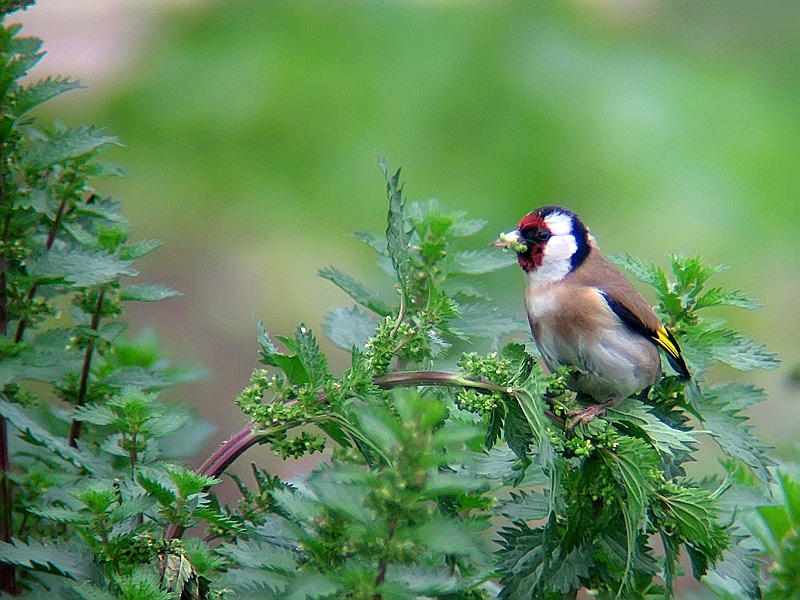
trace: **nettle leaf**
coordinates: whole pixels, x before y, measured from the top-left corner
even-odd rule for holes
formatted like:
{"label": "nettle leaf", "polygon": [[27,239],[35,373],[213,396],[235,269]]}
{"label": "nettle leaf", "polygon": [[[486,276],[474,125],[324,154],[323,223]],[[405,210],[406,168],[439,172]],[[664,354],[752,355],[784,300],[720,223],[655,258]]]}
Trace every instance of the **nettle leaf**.
{"label": "nettle leaf", "polygon": [[87,126],[79,127],[57,132],[50,138],[36,144],[22,157],[21,162],[24,167],[30,169],[42,169],[58,163],[85,156],[94,152],[99,149],[109,145],[119,145],[118,137],[111,135],[106,135],[103,129]]}
{"label": "nettle leaf", "polygon": [[295,338],[297,346],[297,355],[301,361],[305,370],[309,377],[311,385],[316,388],[323,384],[329,377],[327,358],[321,351],[317,342],[310,330],[306,329],[305,325],[301,324],[296,331]]}
{"label": "nettle leaf", "polygon": [[58,541],[53,543],[31,540],[27,543],[14,538],[11,543],[0,542],[0,561],[40,571],[55,573],[78,580],[87,580],[91,578],[95,571],[92,559],[83,548],[77,545]]}
{"label": "nettle leaf", "polygon": [[674,458],[676,453],[687,452],[692,452],[695,448],[696,441],[695,436],[697,432],[686,431],[669,426],[652,413],[642,402],[632,398],[629,398],[607,410],[607,417],[610,422],[617,422],[630,423],[643,433],[658,451]]}
{"label": "nettle leaf", "polygon": [[717,287],[708,290],[702,295],[696,299],[694,306],[694,310],[715,306],[730,306],[740,308],[747,310],[754,310],[764,307],[758,301],[752,298],[746,293],[740,290],[727,290]]}
{"label": "nettle leaf", "polygon": [[380,297],[355,279],[333,267],[329,267],[318,270],[318,275],[323,278],[329,280],[346,293],[355,301],[365,307],[382,316],[386,316],[391,314],[392,310]]}
{"label": "nettle leaf", "polygon": [[387,227],[386,231],[387,249],[397,276],[398,282],[404,294],[408,285],[409,279],[410,246],[412,229],[405,215],[405,200],[402,194],[402,186],[399,186],[400,168],[392,175],[384,158],[379,161],[387,183],[387,195],[389,202],[389,209],[387,217]]}
{"label": "nettle leaf", "polygon": [[532,529],[523,523],[518,523],[511,527],[504,527],[500,531],[502,549],[498,554],[497,565],[502,576],[500,582],[503,586],[503,597],[512,600],[529,600],[533,598],[558,598],[571,597],[589,576],[594,561],[591,544],[585,543],[566,552],[554,527],[551,523],[544,527]]}
{"label": "nettle leaf", "polygon": [[515,522],[522,522],[545,519],[550,515],[550,501],[543,493],[535,491],[527,492],[521,490],[517,492],[511,491],[509,500],[501,500],[497,512],[501,515]]}
{"label": "nettle leaf", "polygon": [[121,260],[133,260],[146,255],[163,245],[163,241],[152,239],[135,242],[132,244],[127,244],[122,246],[119,252]]}
{"label": "nettle leaf", "polygon": [[708,389],[708,395],[720,399],[728,409],[739,411],[744,410],[767,399],[767,394],[762,388],[758,388],[753,385],[729,382],[712,386]]}
{"label": "nettle leaf", "polygon": [[665,271],[651,262],[642,260],[629,254],[623,255],[613,255],[608,258],[617,265],[622,267],[632,274],[638,280],[653,287],[661,294],[666,294],[670,291]]}
{"label": "nettle leaf", "polygon": [[13,112],[18,119],[32,109],[66,92],[84,87],[80,81],[69,78],[70,77],[50,77],[17,89],[12,96],[11,104]]}
{"label": "nettle leaf", "polygon": [[775,463],[766,455],[770,447],[760,442],[752,432],[752,426],[743,424],[748,420],[746,416],[739,414],[737,410],[727,407],[722,403],[712,398],[704,398],[701,414],[703,424],[723,451],[727,455],[746,464],[763,481],[771,481],[771,476],[767,467]]}
{"label": "nettle leaf", "polygon": [[467,337],[472,336],[490,338],[500,338],[512,333],[527,329],[527,324],[518,318],[505,314],[496,307],[485,303],[465,303],[458,306],[458,317],[451,322],[451,328],[454,334]]}
{"label": "nettle leaf", "polygon": [[135,276],[139,273],[131,267],[131,261],[122,260],[111,254],[104,252],[96,252],[80,249],[73,249],[60,251],[53,247],[50,251],[36,259],[32,259],[32,275],[39,280],[64,280],[78,287],[92,287],[113,281],[122,276]]}
{"label": "nettle leaf", "polygon": [[163,506],[171,506],[177,501],[178,497],[175,493],[156,479],[147,476],[142,473],[138,473],[136,479],[139,484],[147,493],[151,495]]}
{"label": "nettle leaf", "polygon": [[704,578],[704,582],[721,596],[736,598],[761,598],[759,570],[763,565],[763,561],[759,558],[759,551],[743,544],[741,536],[731,540],[729,547],[723,553],[721,558]]}
{"label": "nettle leaf", "polygon": [[452,256],[449,265],[449,272],[457,274],[484,274],[517,264],[516,255],[512,253],[501,252],[481,249],[457,252]]}
{"label": "nettle leaf", "polygon": [[35,420],[29,416],[17,405],[1,400],[0,405],[0,413],[11,425],[22,433],[25,440],[32,444],[43,447],[79,469],[83,469],[100,477],[112,477],[111,467],[88,453],[71,447],[65,439],[50,433]]}
{"label": "nettle leaf", "polygon": [[262,568],[290,572],[294,571],[297,567],[298,555],[291,549],[278,545],[238,539],[235,544],[229,543],[224,543],[218,548],[219,552],[241,567]]}
{"label": "nettle leaf", "polygon": [[[227,589],[240,593],[255,592],[258,596],[244,596],[248,598],[259,598],[285,598],[282,593],[293,579],[285,574],[258,568],[249,568],[230,568],[215,580],[216,587]],[[265,592],[276,595],[265,596]]]}
{"label": "nettle leaf", "polygon": [[351,309],[343,308],[334,309],[327,314],[322,327],[325,334],[332,343],[343,350],[350,351],[354,347],[364,351],[366,340],[373,335],[378,324],[378,320],[368,313],[361,311],[355,306]]}
{"label": "nettle leaf", "polygon": [[159,301],[173,297],[182,296],[183,294],[167,286],[158,284],[138,284],[120,288],[120,301],[130,301],[153,302]]}

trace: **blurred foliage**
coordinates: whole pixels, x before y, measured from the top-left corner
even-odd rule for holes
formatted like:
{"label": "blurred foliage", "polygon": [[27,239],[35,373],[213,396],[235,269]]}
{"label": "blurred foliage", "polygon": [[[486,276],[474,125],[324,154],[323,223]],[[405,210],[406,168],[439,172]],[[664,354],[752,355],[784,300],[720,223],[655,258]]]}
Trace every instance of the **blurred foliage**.
{"label": "blurred foliage", "polygon": [[[246,356],[247,323],[253,311],[272,315],[272,325],[288,331],[299,320],[314,323],[340,302],[314,274],[321,262],[332,261],[375,273],[344,235],[381,219],[382,199],[373,192],[380,175],[373,164],[376,150],[405,165],[415,184],[410,197],[441,193],[445,206],[469,208],[470,214],[490,220],[489,231],[506,230],[524,211],[555,201],[581,213],[605,251],[627,251],[652,259],[669,250],[736,265],[736,281],[753,290],[770,310],[733,317],[733,325],[756,330],[792,364],[800,361],[795,341],[798,325],[793,299],[800,293],[795,257],[800,255],[800,176],[793,151],[800,133],[796,112],[799,14],[791,2],[553,3],[503,2],[451,3],[382,2],[321,3],[309,1],[274,3],[234,0],[157,10],[136,67],[95,100],[66,106],[78,119],[90,111],[128,146],[115,154],[133,176],[107,188],[131,200],[128,211],[133,222],[171,242],[152,269],[194,298],[180,314],[162,317],[162,328],[216,371],[230,373],[232,381],[204,398],[209,402],[235,390],[247,375],[225,360],[234,349]],[[521,288],[518,273],[494,275],[493,285]],[[777,418],[770,435],[791,435],[791,419]],[[495,295],[522,314],[517,293]],[[226,317],[216,309],[223,301],[231,309]],[[230,296],[226,286],[249,291]]]}

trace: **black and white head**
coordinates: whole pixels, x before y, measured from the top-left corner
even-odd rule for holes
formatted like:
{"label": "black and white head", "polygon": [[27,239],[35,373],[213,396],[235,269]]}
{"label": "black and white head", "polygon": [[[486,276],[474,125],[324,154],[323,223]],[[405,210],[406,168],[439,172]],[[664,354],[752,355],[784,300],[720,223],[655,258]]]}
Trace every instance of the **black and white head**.
{"label": "black and white head", "polygon": [[492,245],[497,247],[514,249],[517,253],[518,262],[532,283],[541,284],[560,280],[581,265],[588,255],[592,244],[590,234],[577,215],[568,209],[556,206],[546,206],[530,212],[521,219],[516,229],[502,235]]}

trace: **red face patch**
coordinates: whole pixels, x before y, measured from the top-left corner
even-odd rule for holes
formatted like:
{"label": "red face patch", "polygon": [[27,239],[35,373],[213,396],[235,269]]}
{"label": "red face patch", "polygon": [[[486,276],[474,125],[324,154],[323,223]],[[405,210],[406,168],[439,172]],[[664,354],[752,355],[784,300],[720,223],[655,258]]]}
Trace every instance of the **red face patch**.
{"label": "red face patch", "polygon": [[536,232],[545,231],[549,233],[549,228],[542,217],[537,211],[533,211],[522,218],[518,225],[517,229],[527,245],[527,251],[517,255],[518,261],[521,267],[525,271],[532,271],[542,265],[543,258],[546,241],[537,241]]}

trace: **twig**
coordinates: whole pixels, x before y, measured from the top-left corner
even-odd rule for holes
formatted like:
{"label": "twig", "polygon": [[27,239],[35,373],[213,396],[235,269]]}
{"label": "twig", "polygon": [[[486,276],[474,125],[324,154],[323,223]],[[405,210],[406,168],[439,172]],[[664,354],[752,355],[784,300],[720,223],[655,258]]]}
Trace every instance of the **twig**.
{"label": "twig", "polygon": [[[85,352],[77,399],[77,406],[83,406],[86,397],[92,357],[94,348],[94,337],[88,341]],[[90,328],[93,332],[97,332],[101,316],[103,300],[104,300],[105,289],[100,289],[95,310],[92,317]],[[77,439],[80,438],[82,422],[77,420],[73,420],[71,425],[69,441],[69,445],[73,447],[77,447]]]}

